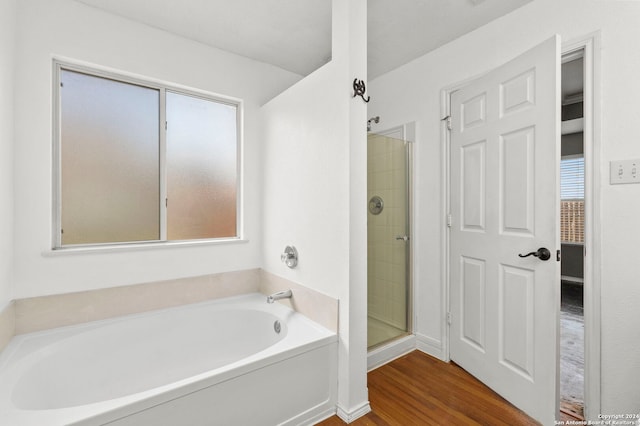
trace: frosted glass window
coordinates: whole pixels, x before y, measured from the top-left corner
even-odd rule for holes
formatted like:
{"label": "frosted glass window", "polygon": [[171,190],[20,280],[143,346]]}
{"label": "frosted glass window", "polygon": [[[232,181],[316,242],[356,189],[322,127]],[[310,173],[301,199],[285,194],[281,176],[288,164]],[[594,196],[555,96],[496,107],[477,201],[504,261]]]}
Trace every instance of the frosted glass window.
{"label": "frosted glass window", "polygon": [[54,248],[73,246],[152,242],[177,240],[238,239],[239,138],[238,111],[240,104],[165,84],[56,62],[55,91],[58,103],[55,125],[57,134],[54,155],[56,186],[54,193]]}
{"label": "frosted glass window", "polygon": [[236,106],[167,91],[166,99],[167,125],[167,238],[171,240],[232,237],[236,237],[237,161],[237,145]]}
{"label": "frosted glass window", "polygon": [[62,70],[60,91],[61,171],[61,241],[63,245],[88,244],[156,240],[160,239],[159,146],[159,91],[157,90],[67,70]]}

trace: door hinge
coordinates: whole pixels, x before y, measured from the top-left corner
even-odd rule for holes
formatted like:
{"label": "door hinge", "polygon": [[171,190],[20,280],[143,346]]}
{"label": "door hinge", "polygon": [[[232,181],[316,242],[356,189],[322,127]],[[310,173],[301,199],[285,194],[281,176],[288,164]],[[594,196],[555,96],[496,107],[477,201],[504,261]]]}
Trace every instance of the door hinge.
{"label": "door hinge", "polygon": [[445,117],[441,120],[446,122],[447,129],[450,131],[452,130],[452,125],[451,116],[449,115]]}
{"label": "door hinge", "polygon": [[451,228],[452,224],[452,216],[451,214],[447,214],[446,223],[447,223],[447,227],[450,228]]}
{"label": "door hinge", "polygon": [[452,313],[448,312],[446,314],[446,320],[448,325],[451,325],[452,319],[451,314]]}

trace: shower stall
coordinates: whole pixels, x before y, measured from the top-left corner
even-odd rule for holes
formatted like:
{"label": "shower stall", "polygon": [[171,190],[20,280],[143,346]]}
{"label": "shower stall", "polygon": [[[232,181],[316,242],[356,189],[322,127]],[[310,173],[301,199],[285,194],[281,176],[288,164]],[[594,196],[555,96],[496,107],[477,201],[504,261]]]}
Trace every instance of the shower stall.
{"label": "shower stall", "polygon": [[[411,333],[411,208],[411,144],[406,141],[403,126],[385,132],[368,134],[367,175],[368,227],[368,346],[369,350],[380,347]],[[379,122],[379,117],[374,117],[367,122],[369,131],[372,124]]]}

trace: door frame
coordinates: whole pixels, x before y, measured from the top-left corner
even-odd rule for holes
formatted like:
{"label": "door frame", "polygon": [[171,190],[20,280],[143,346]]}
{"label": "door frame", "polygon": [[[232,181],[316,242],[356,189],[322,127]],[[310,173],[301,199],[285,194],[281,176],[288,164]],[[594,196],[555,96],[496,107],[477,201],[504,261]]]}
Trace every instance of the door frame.
{"label": "door frame", "polygon": [[[600,357],[601,339],[601,310],[600,306],[601,286],[601,206],[600,202],[601,184],[601,97],[600,92],[601,48],[600,31],[562,44],[562,58],[582,51],[584,62],[584,141],[585,175],[585,243],[584,276],[585,364],[584,375],[585,419],[597,418],[601,405],[601,361]],[[450,258],[450,230],[449,226],[450,202],[450,133],[448,129],[451,112],[450,100],[451,94],[483,75],[483,73],[445,87],[441,91],[440,125],[441,153],[441,207],[441,250],[442,255],[441,274],[441,332],[444,361],[450,362]],[[559,340],[555,349],[559,364]],[[560,328],[558,312],[556,327]],[[559,375],[556,380],[559,390]]]}

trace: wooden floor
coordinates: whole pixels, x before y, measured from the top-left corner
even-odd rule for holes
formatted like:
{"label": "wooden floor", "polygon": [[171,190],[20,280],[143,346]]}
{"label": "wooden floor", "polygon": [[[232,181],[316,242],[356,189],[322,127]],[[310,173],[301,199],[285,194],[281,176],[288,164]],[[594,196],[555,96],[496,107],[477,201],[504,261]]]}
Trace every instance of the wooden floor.
{"label": "wooden floor", "polygon": [[[414,351],[388,364],[370,372],[368,376],[369,399],[372,408],[371,412],[350,424],[356,426],[427,425],[480,425],[484,426],[503,425],[507,426],[524,425],[538,425],[538,423],[510,404],[494,392],[456,365],[442,362],[418,351]],[[324,426],[344,425],[344,421],[334,416],[318,424]]]}

